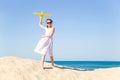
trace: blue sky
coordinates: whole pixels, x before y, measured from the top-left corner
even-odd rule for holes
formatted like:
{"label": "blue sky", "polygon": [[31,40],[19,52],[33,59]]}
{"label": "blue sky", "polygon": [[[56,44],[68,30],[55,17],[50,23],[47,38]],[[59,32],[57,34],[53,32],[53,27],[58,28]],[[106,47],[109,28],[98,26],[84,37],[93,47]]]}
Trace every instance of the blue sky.
{"label": "blue sky", "polygon": [[[15,56],[29,58],[36,59],[40,59],[41,55],[37,54],[34,53],[34,49],[40,38],[44,33],[44,31],[38,26],[39,18],[39,17],[32,14],[35,11],[44,11],[44,12],[52,14],[52,16],[50,17],[45,17],[53,19],[53,26],[55,27],[54,42],[54,53],[55,60],[89,60],[116,61],[120,61],[120,8],[120,1],[118,0],[1,0],[0,5],[0,56]],[[46,60],[49,60],[49,56],[47,56]],[[44,23],[43,21],[44,25],[47,25]]]}

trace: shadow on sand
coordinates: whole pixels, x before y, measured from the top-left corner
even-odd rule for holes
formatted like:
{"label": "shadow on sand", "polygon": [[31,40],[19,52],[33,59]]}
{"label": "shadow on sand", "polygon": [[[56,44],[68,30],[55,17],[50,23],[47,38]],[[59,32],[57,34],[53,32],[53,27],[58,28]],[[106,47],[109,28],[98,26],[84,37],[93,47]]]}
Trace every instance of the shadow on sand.
{"label": "shadow on sand", "polygon": [[[54,66],[57,68],[64,69],[68,69],[80,71],[94,71],[94,69],[79,69],[66,67],[62,66],[63,67],[59,66]],[[44,67],[44,69],[53,69],[53,67]]]}

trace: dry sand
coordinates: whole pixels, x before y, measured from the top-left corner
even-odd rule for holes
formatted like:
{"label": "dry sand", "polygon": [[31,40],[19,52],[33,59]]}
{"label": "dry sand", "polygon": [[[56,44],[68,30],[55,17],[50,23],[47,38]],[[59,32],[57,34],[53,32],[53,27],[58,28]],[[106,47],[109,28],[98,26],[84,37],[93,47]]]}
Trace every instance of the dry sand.
{"label": "dry sand", "polygon": [[10,56],[8,57],[1,57],[0,60],[0,80],[120,80],[120,67],[116,68],[99,69],[94,70],[92,71],[76,70],[66,68],[62,67],[58,67],[52,68],[50,63],[45,63],[45,70],[43,71],[41,71],[40,66],[40,61],[31,59],[22,58]]}

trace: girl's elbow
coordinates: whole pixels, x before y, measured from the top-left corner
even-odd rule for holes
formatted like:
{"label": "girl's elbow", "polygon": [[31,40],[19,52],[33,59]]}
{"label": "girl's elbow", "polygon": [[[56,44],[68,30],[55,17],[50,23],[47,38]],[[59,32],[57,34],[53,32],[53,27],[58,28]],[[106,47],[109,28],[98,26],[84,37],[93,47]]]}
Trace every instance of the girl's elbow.
{"label": "girl's elbow", "polygon": [[50,38],[53,36],[51,35],[47,36]]}
{"label": "girl's elbow", "polygon": [[54,35],[50,35],[50,38],[54,37],[52,36]]}

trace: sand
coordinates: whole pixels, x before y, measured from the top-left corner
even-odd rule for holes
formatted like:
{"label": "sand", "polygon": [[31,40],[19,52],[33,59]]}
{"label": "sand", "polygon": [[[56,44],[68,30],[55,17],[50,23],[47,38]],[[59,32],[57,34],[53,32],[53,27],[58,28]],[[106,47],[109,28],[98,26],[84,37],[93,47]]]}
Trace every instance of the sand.
{"label": "sand", "polygon": [[120,67],[115,68],[99,69],[88,71],[90,70],[84,71],[86,70],[75,70],[63,67],[58,67],[52,68],[50,63],[45,62],[45,70],[43,71],[41,71],[40,66],[40,61],[31,59],[16,57],[12,56],[8,56],[6,57],[0,57],[0,80],[120,80]]}

